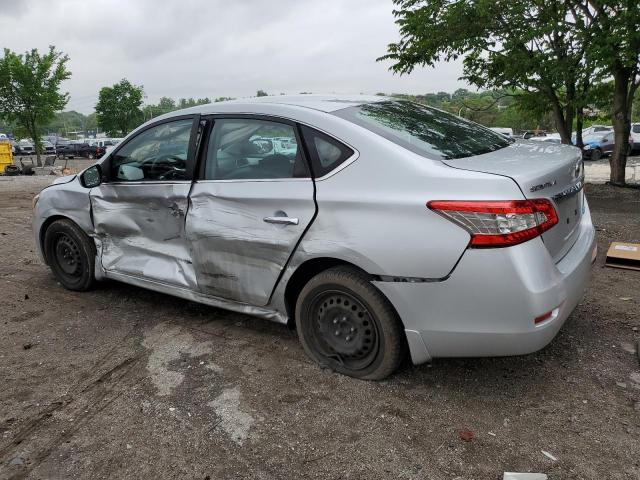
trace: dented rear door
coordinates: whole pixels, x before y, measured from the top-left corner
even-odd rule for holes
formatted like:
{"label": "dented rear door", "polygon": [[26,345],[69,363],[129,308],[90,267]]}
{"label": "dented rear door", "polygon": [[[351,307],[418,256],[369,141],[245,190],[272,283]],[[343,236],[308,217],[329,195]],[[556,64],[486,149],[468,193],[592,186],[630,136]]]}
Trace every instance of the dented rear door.
{"label": "dented rear door", "polygon": [[196,290],[196,283],[190,249],[185,234],[185,219],[188,207],[188,194],[192,184],[195,145],[199,116],[176,117],[147,127],[118,148],[103,165],[103,171],[106,175],[106,182],[91,190],[91,202],[95,231],[100,243],[102,268],[109,273],[138,277],[166,284]]}
{"label": "dented rear door", "polygon": [[194,181],[186,223],[186,232],[192,248],[195,273],[198,285],[202,293],[260,306],[267,304],[274,287],[283,269],[315,214],[314,187],[298,137],[296,126],[290,122],[251,116],[217,117],[208,137],[199,180]]}

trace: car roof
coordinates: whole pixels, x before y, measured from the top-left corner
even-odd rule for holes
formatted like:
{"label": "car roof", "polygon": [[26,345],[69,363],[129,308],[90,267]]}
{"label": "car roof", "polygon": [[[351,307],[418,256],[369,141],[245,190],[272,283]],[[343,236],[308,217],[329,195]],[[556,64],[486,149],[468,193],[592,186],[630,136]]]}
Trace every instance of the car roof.
{"label": "car roof", "polygon": [[392,100],[391,98],[385,96],[371,95],[343,95],[333,94],[329,95],[309,94],[301,94],[299,95],[279,95],[239,99],[213,103],[189,108],[179,112],[188,113],[194,113],[207,114],[221,112],[243,112],[254,110],[259,113],[263,106],[272,105],[307,108],[328,113],[354,106],[370,103]]}

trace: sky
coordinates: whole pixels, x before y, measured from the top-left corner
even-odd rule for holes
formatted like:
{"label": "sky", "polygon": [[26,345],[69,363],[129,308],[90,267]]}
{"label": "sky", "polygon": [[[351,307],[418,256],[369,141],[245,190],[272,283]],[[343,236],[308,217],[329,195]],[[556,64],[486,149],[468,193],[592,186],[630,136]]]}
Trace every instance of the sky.
{"label": "sky", "polygon": [[93,112],[100,87],[112,85],[123,78],[144,87],[145,103],[156,103],[160,97],[249,97],[261,88],[271,94],[308,92],[319,93],[422,93],[469,88],[459,78],[463,72],[461,62],[442,63],[433,68],[417,68],[412,74],[400,76],[387,71],[390,64],[374,61],[386,52],[386,46],[399,38],[391,0],[30,0],[0,0],[0,46],[21,53],[34,48],[44,51],[52,44],[71,58],[68,64],[72,77],[63,84],[63,89],[72,95],[66,110],[76,110],[86,114]]}

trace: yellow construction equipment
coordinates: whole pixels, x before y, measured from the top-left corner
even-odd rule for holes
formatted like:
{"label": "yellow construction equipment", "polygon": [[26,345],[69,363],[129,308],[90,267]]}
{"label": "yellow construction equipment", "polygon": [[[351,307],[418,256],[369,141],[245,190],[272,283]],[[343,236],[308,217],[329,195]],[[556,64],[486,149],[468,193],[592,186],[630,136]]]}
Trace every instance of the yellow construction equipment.
{"label": "yellow construction equipment", "polygon": [[4,174],[5,170],[8,165],[13,165],[13,160],[12,145],[9,140],[1,139],[0,142],[0,174]]}

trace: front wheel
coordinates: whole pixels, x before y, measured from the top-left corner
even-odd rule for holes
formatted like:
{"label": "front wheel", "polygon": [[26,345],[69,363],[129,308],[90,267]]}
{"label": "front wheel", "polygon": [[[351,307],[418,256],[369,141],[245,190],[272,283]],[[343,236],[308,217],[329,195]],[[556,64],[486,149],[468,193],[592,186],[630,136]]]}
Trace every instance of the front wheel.
{"label": "front wheel", "polygon": [[95,244],[76,224],[69,220],[63,219],[54,221],[47,229],[44,238],[44,251],[47,262],[58,281],[67,289],[77,291],[85,291],[91,289],[95,281],[94,271],[95,267]]}
{"label": "front wheel", "polygon": [[589,158],[593,161],[597,161],[601,159],[602,155],[602,151],[599,149],[595,149],[591,152],[591,157]]}
{"label": "front wheel", "polygon": [[296,325],[301,343],[306,353],[316,362],[337,372],[361,379],[378,380],[385,378],[396,370],[406,355],[406,341],[401,323],[389,301],[374,287],[366,274],[351,268],[337,267],[322,272],[311,279],[302,290],[296,304]]}

